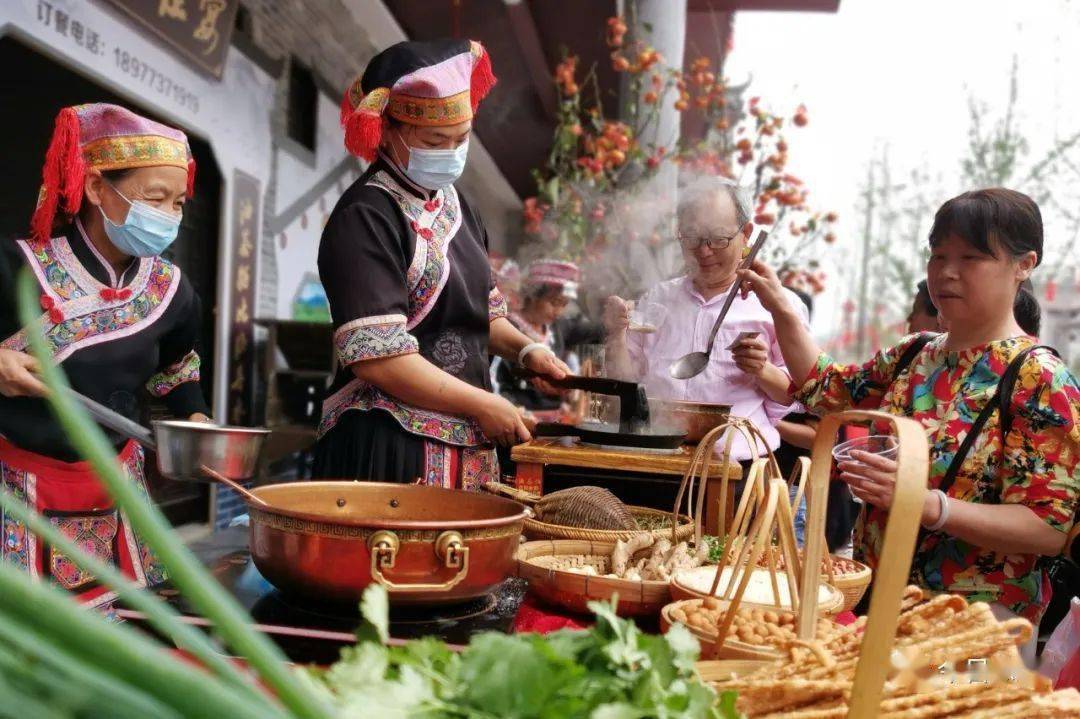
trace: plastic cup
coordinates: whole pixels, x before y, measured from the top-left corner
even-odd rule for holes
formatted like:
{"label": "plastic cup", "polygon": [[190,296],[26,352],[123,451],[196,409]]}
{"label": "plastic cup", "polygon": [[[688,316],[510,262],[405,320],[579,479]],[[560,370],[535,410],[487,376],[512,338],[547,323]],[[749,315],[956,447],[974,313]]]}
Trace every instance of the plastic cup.
{"label": "plastic cup", "polygon": [[[862,451],[895,461],[898,454],[899,446],[897,438],[892,435],[868,435],[870,436],[857,437],[834,446],[832,453],[835,463],[845,461],[860,465],[866,464],[852,458],[851,451]],[[853,496],[855,502],[862,504],[862,500]]]}

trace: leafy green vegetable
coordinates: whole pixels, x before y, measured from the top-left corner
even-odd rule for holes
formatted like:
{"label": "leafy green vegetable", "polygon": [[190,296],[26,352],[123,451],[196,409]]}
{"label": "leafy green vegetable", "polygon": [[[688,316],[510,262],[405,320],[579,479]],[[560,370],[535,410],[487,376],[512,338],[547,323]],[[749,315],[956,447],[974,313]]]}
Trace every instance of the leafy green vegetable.
{"label": "leafy green vegetable", "polygon": [[476,636],[459,655],[432,637],[390,648],[370,639],[379,636],[385,617],[385,589],[374,584],[366,591],[361,605],[366,624],[358,630],[359,645],[345,649],[338,663],[325,671],[305,670],[306,676],[343,718],[367,716],[451,719],[738,719],[732,696],[721,698],[698,678],[693,667],[700,651],[696,639],[680,625],[663,637],[642,633],[633,622],[617,617],[613,603],[592,602],[589,606],[596,616],[596,625],[585,631],[562,630],[548,635],[484,633]]}
{"label": "leafy green vegetable", "polygon": [[702,539],[703,543],[707,546],[708,551],[707,560],[710,563],[719,563],[723,555],[726,543],[726,537],[720,537],[705,535]]}

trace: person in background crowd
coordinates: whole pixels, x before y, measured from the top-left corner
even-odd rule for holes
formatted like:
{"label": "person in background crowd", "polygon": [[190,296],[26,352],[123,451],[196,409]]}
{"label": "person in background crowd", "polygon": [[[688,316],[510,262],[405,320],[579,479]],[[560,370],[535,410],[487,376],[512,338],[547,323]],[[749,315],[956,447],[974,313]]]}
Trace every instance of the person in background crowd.
{"label": "person in background crowd", "polygon": [[[161,583],[165,570],[116,508],[108,491],[71,442],[43,396],[46,390],[36,375],[37,362],[28,352],[28,336],[19,319],[15,291],[18,272],[32,270],[40,300],[38,327],[73,389],[133,420],[140,421],[145,393],[161,398],[174,416],[193,421],[208,421],[208,409],[199,385],[201,361],[194,348],[200,327],[199,298],[180,269],[160,256],[177,238],[186,201],[193,195],[195,167],[185,134],[113,104],[97,103],[64,108],[58,115],[43,169],[43,182],[28,239],[0,243],[0,488],[24,499],[99,560],[116,565],[140,585]],[[34,576],[51,579],[90,606],[107,607],[116,595],[90,574],[28,532],[24,524],[5,516],[0,557]],[[144,455],[141,445],[110,432],[121,472],[145,494]]]}
{"label": "person in background crowd", "polygon": [[335,327],[334,342],[341,366],[324,401],[313,470],[314,476],[436,485],[447,488],[473,489],[500,477],[493,443],[510,444],[531,439],[524,417],[509,401],[490,391],[489,352],[513,359],[541,374],[561,378],[567,369],[544,344],[532,341],[506,320],[506,302],[494,283],[487,252],[488,238],[482,220],[453,185],[465,168],[474,112],[495,82],[488,54],[480,44],[463,39],[398,43],[372,58],[362,77],[348,88],[341,106],[346,148],[372,164],[340,198],[322,233],[318,263]]}
{"label": "person in background crowd", "polygon": [[[1023,193],[997,188],[965,193],[946,202],[937,212],[929,237],[928,288],[932,300],[951,331],[934,336],[899,373],[898,360],[919,336],[906,337],[898,346],[882,349],[863,365],[839,365],[818,348],[773,270],[760,262],[740,273],[745,289],[753,292],[774,318],[780,347],[798,387],[795,397],[811,410],[823,413],[855,408],[875,409],[915,419],[925,427],[930,447],[929,486],[920,519],[925,531],[916,545],[911,580],[931,590],[962,594],[970,601],[987,601],[999,618],[1021,615],[1037,626],[1050,598],[1051,586],[1044,559],[1060,553],[1074,520],[1080,488],[1080,384],[1055,354],[1042,350],[1017,322],[1014,310],[1018,290],[1042,259],[1043,229],[1039,207]],[[896,461],[861,452],[840,465],[841,477],[867,505],[856,527],[856,557],[876,568],[895,485]],[[1017,378],[1006,407],[1011,426],[1002,430],[1003,418],[991,419],[980,432],[971,433],[976,419],[1014,361]],[[1033,661],[1037,631],[1021,651],[1029,663]]]}
{"label": "person in background crowd", "polygon": [[924,332],[940,332],[938,311],[931,300],[926,279],[919,281],[917,291],[913,301],[911,309],[907,318],[907,334],[912,334]]}
{"label": "person in background crowd", "polygon": [[[574,263],[550,260],[532,262],[528,267],[521,288],[522,305],[520,312],[509,312],[508,319],[532,341],[548,347],[554,355],[565,361],[569,358],[568,347],[563,334],[563,327],[559,322],[570,303],[576,300],[580,271]],[[532,412],[558,412],[564,393],[542,380],[530,380],[514,376],[516,363],[496,357],[492,365],[492,375],[501,395],[516,405]]]}
{"label": "person in background crowd", "polygon": [[1039,337],[1041,330],[1041,307],[1034,294],[1034,288],[1030,280],[1025,280],[1017,294],[1016,301],[1014,305],[1014,313],[1017,322],[1025,333],[1033,337]]}
{"label": "person in background crowd", "polygon": [[[753,227],[732,182],[717,178],[680,190],[678,212],[678,241],[689,270],[687,275],[661,283],[647,292],[637,305],[643,321],[655,327],[655,332],[630,332],[631,305],[615,295],[605,302],[604,322],[607,329],[607,367],[609,376],[644,383],[651,397],[731,405],[731,414],[751,420],[766,438],[770,449],[775,450],[781,441],[775,425],[793,409],[788,393],[789,381],[771,317],[756,296],[737,296],[718,332],[708,366],[701,374],[686,381],[670,377],[669,366],[681,356],[704,347],[729,290],[737,280],[736,273]],[[807,309],[789,289],[781,290],[796,310],[800,326],[808,330]],[[736,436],[731,457],[743,463],[755,459],[741,436]],[[756,332],[758,336],[739,340],[741,332]]]}

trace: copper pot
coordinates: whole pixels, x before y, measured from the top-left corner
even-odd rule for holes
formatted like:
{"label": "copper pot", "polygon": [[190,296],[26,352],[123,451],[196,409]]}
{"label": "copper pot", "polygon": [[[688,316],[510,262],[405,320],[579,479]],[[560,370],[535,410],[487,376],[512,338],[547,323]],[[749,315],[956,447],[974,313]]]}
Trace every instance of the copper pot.
{"label": "copper pot", "polygon": [[661,425],[674,428],[686,433],[686,443],[698,443],[711,430],[727,421],[731,409],[730,405],[687,401],[669,400],[649,398],[651,422],[655,425]]}
{"label": "copper pot", "polygon": [[457,602],[487,594],[514,571],[514,556],[528,511],[522,504],[493,495],[414,485],[344,481],[320,481],[267,485],[252,491],[270,507],[250,505],[250,552],[259,571],[280,590],[322,600],[357,601],[366,587],[375,581],[386,587],[393,603],[434,604]]}

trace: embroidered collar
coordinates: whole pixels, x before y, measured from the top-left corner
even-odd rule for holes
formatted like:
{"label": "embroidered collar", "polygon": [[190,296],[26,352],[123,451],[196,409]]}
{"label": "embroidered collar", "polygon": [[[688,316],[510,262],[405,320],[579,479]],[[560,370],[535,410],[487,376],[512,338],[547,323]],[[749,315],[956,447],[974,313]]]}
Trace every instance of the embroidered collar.
{"label": "embroidered collar", "polygon": [[527,336],[534,341],[543,342],[550,345],[552,336],[551,328],[546,326],[537,326],[528,321],[523,315],[518,312],[514,312],[509,314],[509,318],[516,327]]}
{"label": "embroidered collar", "polygon": [[131,258],[127,266],[118,277],[112,265],[100,252],[89,236],[80,218],[76,218],[73,225],[74,231],[67,233],[67,237],[74,253],[90,274],[97,279],[103,271],[106,279],[99,283],[115,289],[125,286],[131,282],[145,258]]}
{"label": "embroidered collar", "polygon": [[401,170],[397,162],[387,153],[380,149],[377,161],[378,169],[385,171],[391,175],[396,183],[413,195],[423,201],[431,200],[443,196],[443,189],[433,191],[417,184],[408,178],[406,174]]}

